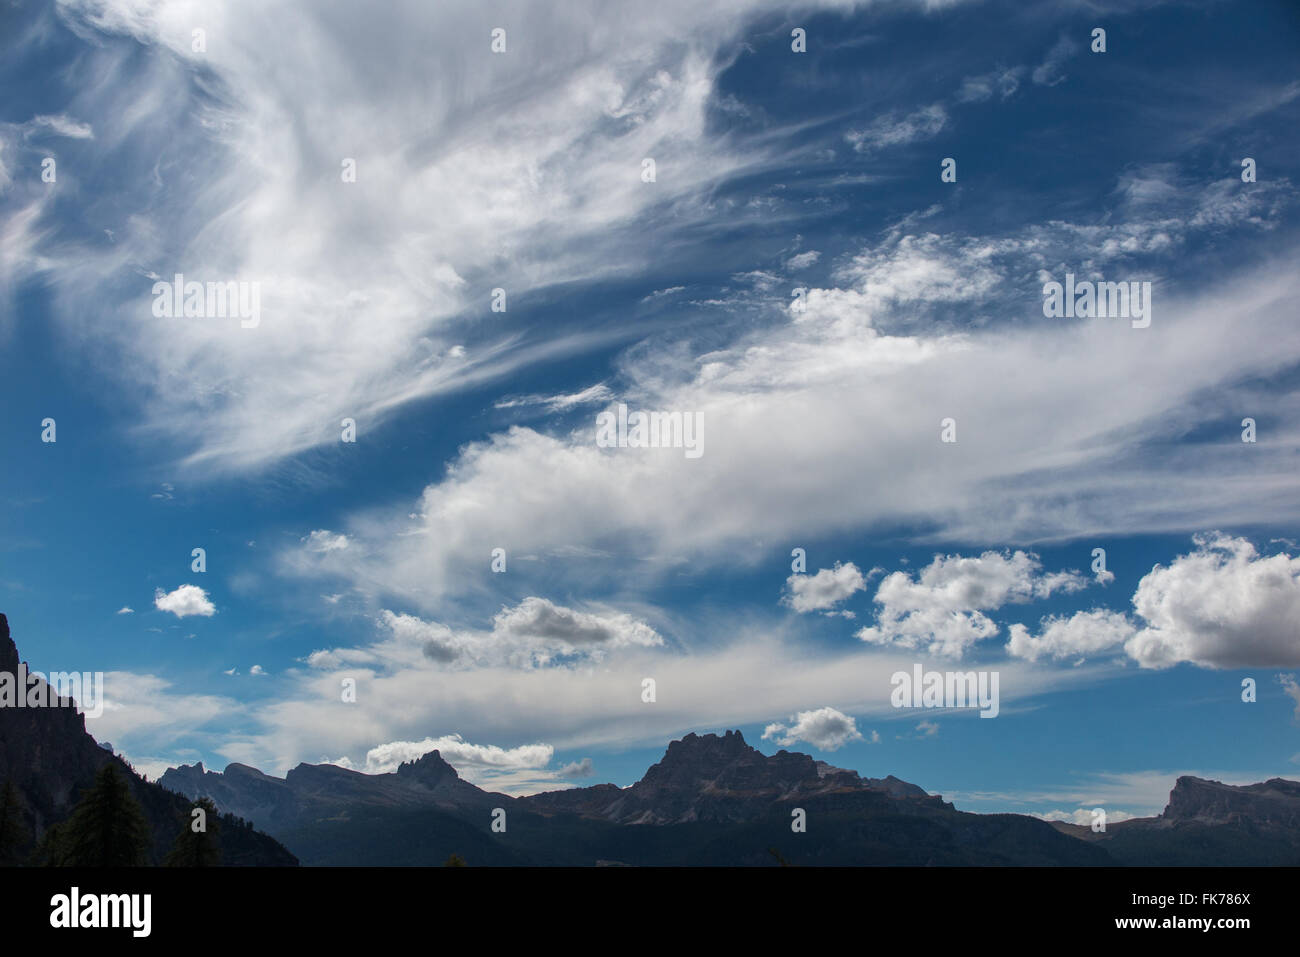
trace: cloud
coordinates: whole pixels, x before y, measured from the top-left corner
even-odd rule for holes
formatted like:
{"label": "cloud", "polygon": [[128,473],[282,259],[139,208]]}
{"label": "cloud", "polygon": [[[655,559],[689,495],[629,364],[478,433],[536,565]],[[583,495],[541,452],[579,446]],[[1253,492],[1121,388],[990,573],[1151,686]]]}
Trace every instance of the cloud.
{"label": "cloud", "polygon": [[661,646],[665,640],[645,622],[623,613],[604,610],[578,611],[532,595],[512,607],[504,607],[493,617],[491,631],[455,629],[441,623],[384,609],[378,622],[388,636],[367,648],[318,650],[305,659],[310,667],[322,669],[353,665],[375,666],[388,668],[453,664],[461,668],[495,666],[529,669],[549,666],[586,665],[602,660],[610,651]]}
{"label": "cloud", "polygon": [[864,129],[851,131],[844,136],[857,153],[867,153],[893,146],[901,145],[934,137],[947,125],[948,115],[942,104],[934,103],[905,115],[894,111],[878,118]]}
{"label": "cloud", "polygon": [[800,712],[793,717],[791,726],[774,723],[768,725],[762,734],[763,739],[773,739],[781,747],[789,747],[803,741],[822,751],[834,751],[852,741],[863,740],[854,719],[830,707],[824,707],[820,709]]}
{"label": "cloud", "polygon": [[855,635],[868,643],[925,649],[931,654],[960,658],[973,643],[997,634],[999,626],[983,613],[1010,603],[1024,603],[1060,592],[1074,592],[1086,587],[1086,580],[1076,572],[1044,573],[1036,555],[1018,550],[1013,553],[987,551],[976,557],[938,556],[914,578],[909,572],[897,571],[883,578],[874,600],[880,606],[876,625],[861,628]]}
{"label": "cloud", "polygon": [[1141,579],[1133,597],[1133,607],[1146,623],[1125,645],[1127,651],[1143,668],[1167,668],[1184,661],[1211,668],[1290,667],[1300,665],[1300,573],[1300,558],[1283,553],[1262,557],[1247,539],[1214,533],[1194,537],[1195,550],[1174,560],[1168,567],[1157,566]]}
{"label": "cloud", "polygon": [[1050,49],[1042,63],[1032,71],[1032,81],[1036,84],[1050,86],[1056,85],[1067,78],[1062,69],[1064,62],[1074,55],[1080,49],[1079,44],[1067,36],[1062,35],[1055,45]]}
{"label": "cloud", "polygon": [[831,569],[820,569],[815,575],[793,574],[787,579],[786,584],[789,592],[783,600],[799,613],[827,609],[846,599],[856,592],[865,588],[867,580],[853,562],[838,563]]}
{"label": "cloud", "polygon": [[1071,616],[1047,616],[1040,623],[1040,633],[1034,637],[1023,624],[1012,624],[1009,628],[1010,640],[1007,645],[1008,654],[1031,661],[1046,657],[1055,659],[1078,658],[1117,649],[1135,633],[1136,628],[1125,615],[1101,608],[1091,610],[1077,612]]}
{"label": "cloud", "polygon": [[216,610],[204,589],[193,584],[185,584],[166,594],[161,588],[156,589],[154,604],[157,609],[174,614],[179,618],[190,616],[210,617],[216,614]]}
{"label": "cloud", "polygon": [[[1031,812],[1033,816],[1049,822],[1060,821],[1085,826],[1091,826],[1094,822],[1093,808],[1080,808],[1071,812],[1056,810],[1045,812]],[[1119,810],[1106,810],[1105,820],[1107,825],[1133,819],[1135,815]]]}
{"label": "cloud", "polygon": [[[66,69],[114,81],[82,84],[76,103],[105,149],[84,159],[84,178],[113,175],[132,217],[113,223],[115,241],[106,248],[41,217],[30,225],[32,255],[5,260],[24,273],[57,267],[60,321],[89,354],[115,354],[109,372],[129,374],[148,396],[145,429],[175,444],[185,466],[222,471],[253,470],[338,439],[338,421],[348,416],[372,431],[412,400],[450,394],[579,352],[606,334],[589,330],[540,343],[481,323],[487,289],[506,288],[513,303],[532,290],[635,274],[661,244],[714,218],[713,190],[739,170],[747,174],[779,159],[773,144],[717,134],[710,110],[729,47],[769,5],[762,0],[713,5],[667,0],[635,18],[591,0],[552,10],[519,0],[487,8],[472,2],[388,5],[378,12],[298,1],[271,9],[255,0],[234,0],[204,14],[214,41],[202,55],[190,50],[191,14],[154,3],[65,0],[58,16],[82,39]],[[262,322],[256,327],[152,319],[150,281],[132,282],[137,267],[168,281],[178,272],[198,281],[260,282]],[[508,54],[489,54],[489,31],[502,22],[511,25]],[[655,157],[660,174],[651,189],[639,179],[641,157]],[[120,176],[123,143],[147,159]],[[310,42],[285,44],[278,39],[286,22]],[[342,181],[344,157],[357,161],[356,182]],[[111,314],[114,321],[92,322],[73,313]],[[46,118],[66,133],[90,128]],[[842,8],[845,0],[827,0],[815,7]]]}
{"label": "cloud", "polygon": [[259,664],[254,664],[250,669],[249,674],[253,676],[265,676],[269,674]]}
{"label": "cloud", "polygon": [[575,393],[548,396],[534,395],[500,400],[493,404],[495,408],[502,409],[541,405],[549,412],[560,413],[585,405],[608,403],[614,398],[614,393],[603,382],[597,384]]}
{"label": "cloud", "polygon": [[319,553],[329,553],[347,548],[349,543],[346,534],[334,534],[327,530],[312,530],[304,541],[308,550]]}
{"label": "cloud", "polygon": [[555,750],[549,745],[538,743],[507,749],[492,745],[477,745],[466,741],[457,733],[436,738],[428,737],[420,741],[394,741],[371,748],[365,755],[365,773],[375,774],[395,772],[400,764],[416,760],[434,750],[439,751],[441,757],[459,771],[489,769],[498,770],[543,768],[550,762]]}
{"label": "cloud", "polygon": [[81,123],[63,114],[54,115],[40,115],[33,118],[27,125],[28,131],[47,130],[58,136],[76,139],[94,139],[93,130],[89,124]]}
{"label": "cloud", "polygon": [[[1300,295],[1300,277],[1279,267],[1241,273],[1189,298],[1166,291],[1151,329],[1135,331],[1112,320],[1045,321],[1040,296],[1013,323],[977,317],[1013,312],[1014,276],[1079,256],[1106,262],[1178,248],[1204,198],[1174,221],[1111,224],[1099,229],[1060,224],[1008,239],[892,236],[847,261],[834,288],[809,290],[806,308],[698,357],[684,349],[637,351],[623,367],[646,408],[699,410],[711,424],[708,454],[694,461],[597,448],[589,425],[556,435],[516,426],[467,444],[415,501],[351,515],[348,536],[364,547],[334,553],[335,568],[323,569],[292,553],[283,556],[284,571],[295,576],[332,577],[370,596],[394,596],[423,610],[436,609],[449,596],[481,591],[482,542],[511,541],[516,554],[537,554],[560,542],[603,555],[547,567],[577,587],[641,587],[689,561],[698,568],[764,560],[752,546],[753,529],[762,527],[768,540],[880,528],[916,527],[923,541],[1050,541],[1113,533],[1168,533],[1219,525],[1300,522],[1300,500],[1286,493],[1300,436],[1280,431],[1247,456],[1229,443],[1168,444],[1168,438],[1211,423],[1222,408],[1254,405],[1300,414],[1300,398],[1258,385],[1300,360],[1300,344],[1278,317],[1283,304]],[[975,316],[963,329],[913,322],[920,309]],[[959,442],[939,443],[939,421],[956,413]],[[543,586],[524,562],[510,566],[529,589]],[[753,475],[777,475],[781,483],[755,483]]]}
{"label": "cloud", "polygon": [[128,606],[123,606],[114,614],[120,615],[133,614],[134,610]]}
{"label": "cloud", "polygon": [[1021,76],[1027,71],[1023,66],[1006,69],[998,69],[982,75],[965,77],[956,97],[960,103],[983,102],[991,99],[995,92],[1003,99],[1010,97],[1018,90]]}
{"label": "cloud", "polygon": [[793,256],[786,260],[784,265],[785,269],[792,271],[798,271],[809,267],[813,265],[819,260],[821,253],[816,250],[809,250]]}
{"label": "cloud", "polygon": [[[378,742],[420,741],[430,728],[455,727],[468,741],[494,741],[507,748],[544,740],[558,750],[584,753],[597,748],[662,747],[667,740],[703,726],[766,726],[773,714],[798,715],[810,700],[835,701],[839,710],[859,717],[898,718],[890,700],[892,674],[913,667],[914,654],[899,654],[854,643],[845,649],[818,651],[798,641],[793,633],[743,626],[732,616],[717,625],[715,642],[695,650],[634,646],[605,658],[598,666],[516,667],[508,661],[451,667],[431,661],[421,653],[419,634],[400,644],[390,636],[372,645],[326,653],[309,668],[288,670],[277,679],[277,701],[258,710],[254,731],[223,749],[227,758],[278,772],[324,754],[361,756]],[[1042,669],[1014,660],[1000,665],[1003,708],[1055,690],[1085,686],[1110,674],[1108,668]],[[343,677],[356,680],[356,703],[340,703],[339,688]],[[642,681],[653,676],[659,692],[653,707],[642,701]],[[538,786],[554,789],[555,780]]]}
{"label": "cloud", "polygon": [[1295,703],[1294,718],[1300,722],[1300,685],[1293,674],[1282,674],[1278,676],[1278,680],[1285,694],[1291,698]]}
{"label": "cloud", "polygon": [[513,608],[504,609],[494,618],[492,635],[520,643],[556,644],[570,648],[599,646],[622,647],[635,645],[650,646],[662,644],[662,638],[644,623],[624,614],[606,615],[587,614],[559,606],[545,599],[530,596]]}
{"label": "cloud", "polygon": [[587,757],[576,762],[572,762],[564,766],[557,772],[559,777],[563,778],[574,779],[590,778],[595,774],[591,758]]}

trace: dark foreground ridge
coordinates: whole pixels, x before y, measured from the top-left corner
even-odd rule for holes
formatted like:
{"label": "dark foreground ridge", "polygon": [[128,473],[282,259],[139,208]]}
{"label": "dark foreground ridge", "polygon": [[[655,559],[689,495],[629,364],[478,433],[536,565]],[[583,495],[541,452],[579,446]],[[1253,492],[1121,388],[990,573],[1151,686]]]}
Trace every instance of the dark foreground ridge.
{"label": "dark foreground ridge", "polygon": [[[0,707],[0,814],[6,815],[2,865],[30,863],[40,841],[50,828],[67,820],[82,794],[92,786],[100,769],[112,763],[143,810],[149,836],[148,861],[161,864],[179,831],[190,821],[190,802],[176,793],[144,780],[122,759],[100,745],[86,730],[84,716],[71,706],[48,707]],[[223,865],[290,866],[299,862],[281,843],[232,817],[223,817],[217,833]],[[0,613],[0,672],[16,675],[21,661],[5,615]]]}

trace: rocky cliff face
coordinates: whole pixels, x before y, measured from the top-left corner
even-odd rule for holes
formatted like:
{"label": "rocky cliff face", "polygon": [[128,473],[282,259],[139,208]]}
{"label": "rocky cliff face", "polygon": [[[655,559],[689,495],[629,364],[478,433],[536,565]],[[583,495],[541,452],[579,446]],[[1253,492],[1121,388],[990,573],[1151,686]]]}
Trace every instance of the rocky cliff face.
{"label": "rocky cliff face", "polygon": [[735,822],[752,820],[765,813],[775,803],[789,805],[834,799],[837,804],[851,803],[854,795],[886,795],[895,799],[927,802],[942,807],[942,799],[932,798],[923,790],[894,778],[883,781],[861,778],[856,772],[832,767],[805,754],[782,751],[768,757],[746,743],[740,731],[728,731],[723,736],[690,734],[670,743],[663,759],[648,769],[642,780],[624,790],[608,785],[535,795],[524,800],[536,808],[575,812],[622,824],[664,824],[694,822]]}
{"label": "rocky cliff face", "polygon": [[1055,825],[1059,831],[1100,846],[1119,864],[1149,866],[1300,866],[1300,782],[1277,778],[1256,784],[1234,786],[1190,776],[1178,777],[1164,812],[1155,817],[1133,819],[1111,824],[1104,833],[1092,833],[1090,828],[1060,823]]}
{"label": "rocky cliff face", "polygon": [[1300,782],[1276,778],[1260,783],[1243,786],[1234,786],[1189,776],[1178,777],[1162,819],[1171,823],[1230,824],[1248,823],[1259,826],[1300,829]]}
{"label": "rocky cliff face", "polygon": [[[114,762],[143,808],[153,836],[152,859],[160,863],[188,816],[189,803],[178,795],[146,781],[117,756],[99,745],[86,729],[85,717],[65,699],[65,707],[0,707],[0,787],[11,781],[18,794],[24,828],[31,840],[22,850],[24,854],[50,827],[66,818],[104,763]],[[297,864],[295,857],[270,837],[231,822],[224,823],[220,832],[223,863],[277,866]],[[16,676],[21,661],[6,616],[0,613],[0,671]]]}

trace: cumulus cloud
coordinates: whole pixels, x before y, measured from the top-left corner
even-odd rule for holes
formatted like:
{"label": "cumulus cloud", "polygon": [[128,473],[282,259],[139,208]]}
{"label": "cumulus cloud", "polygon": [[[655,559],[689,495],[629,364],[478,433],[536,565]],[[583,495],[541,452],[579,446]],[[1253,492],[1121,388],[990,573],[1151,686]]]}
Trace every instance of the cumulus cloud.
{"label": "cumulus cloud", "polygon": [[341,550],[347,548],[349,543],[346,534],[335,534],[323,529],[311,531],[304,541],[307,549],[312,552],[327,553]]}
{"label": "cumulus cloud", "polygon": [[625,613],[605,610],[579,611],[532,595],[512,607],[504,607],[493,617],[491,630],[454,629],[442,623],[384,609],[378,621],[386,637],[368,647],[318,650],[307,657],[307,665],[319,669],[352,665],[383,668],[436,666],[538,668],[552,665],[587,664],[603,659],[610,651],[661,646],[665,640],[648,624]]}
{"label": "cumulus cloud", "polygon": [[254,664],[250,669],[249,674],[255,676],[266,676],[268,673],[260,665]]}
{"label": "cumulus cloud", "polygon": [[203,588],[190,584],[185,584],[166,594],[161,588],[156,589],[154,604],[157,609],[174,614],[179,618],[190,616],[210,617],[216,614],[216,609]]}
{"label": "cumulus cloud", "polygon": [[[450,594],[479,590],[482,542],[511,541],[517,554],[536,554],[561,541],[603,556],[547,568],[589,588],[661,577],[683,559],[699,565],[763,559],[751,546],[758,526],[771,539],[921,523],[937,540],[1038,541],[1117,532],[1168,532],[1227,523],[1300,521],[1300,500],[1287,493],[1297,437],[1280,433],[1248,459],[1223,445],[1149,449],[1171,432],[1203,426],[1220,400],[1300,412],[1296,397],[1256,386],[1300,360],[1300,343],[1278,318],[1281,305],[1300,295],[1300,277],[1282,268],[1243,273],[1192,299],[1167,292],[1159,328],[1149,337],[1109,320],[1044,322],[1036,285],[1022,315],[1038,315],[1007,329],[1002,319],[1027,275],[1084,258],[1098,269],[1179,249],[1202,227],[1195,223],[1221,201],[1205,189],[1186,191],[1188,206],[1169,216],[1092,225],[1052,222],[1003,237],[894,233],[844,261],[833,288],[810,289],[805,308],[701,356],[682,348],[634,352],[622,369],[649,408],[699,410],[708,421],[725,423],[698,461],[595,448],[590,426],[557,435],[515,426],[466,445],[414,503],[350,518],[349,533],[362,547],[333,553],[330,573],[365,594],[397,596],[422,610],[435,609]],[[1278,211],[1281,193],[1236,191],[1251,211],[1238,211],[1243,224]],[[958,409],[958,443],[939,445],[938,422]],[[972,320],[960,330],[945,324],[955,309]],[[321,575],[326,571],[286,560],[294,574]],[[780,482],[753,482],[754,475],[781,475]],[[1227,486],[1241,491],[1229,501],[1220,492]]]}
{"label": "cumulus cloud", "polygon": [[[800,712],[791,719],[791,725],[771,723],[765,729],[761,738],[774,740],[779,746],[788,747],[801,742],[806,742],[819,750],[834,751],[853,741],[862,740],[863,736],[858,730],[854,719],[831,707],[824,707],[820,709]],[[873,741],[879,740],[873,731]]]}
{"label": "cumulus cloud", "polygon": [[1136,628],[1125,615],[1101,607],[1087,611],[1081,611],[1069,616],[1049,616],[1041,619],[1039,635],[1032,635],[1024,625],[1017,623],[1009,627],[1010,640],[1007,645],[1008,654],[1031,661],[1046,657],[1055,659],[1080,658],[1107,651],[1116,650],[1135,633]]}
{"label": "cumulus cloud", "polygon": [[1184,661],[1211,668],[1294,667],[1300,663],[1300,558],[1283,553],[1263,557],[1247,539],[1214,533],[1194,537],[1195,550],[1174,560],[1168,567],[1157,566],[1140,580],[1133,598],[1133,607],[1146,625],[1126,642],[1126,652],[1144,668],[1167,668]]}
{"label": "cumulus cloud", "polygon": [[123,606],[114,614],[120,615],[133,614],[134,610],[128,606]]}
{"label": "cumulus cloud", "polygon": [[932,654],[960,658],[973,643],[997,634],[1000,627],[983,613],[1010,603],[1024,603],[1060,592],[1074,592],[1086,587],[1086,580],[1075,571],[1044,573],[1036,555],[1018,550],[1013,553],[987,551],[976,557],[938,556],[914,578],[909,572],[897,571],[883,578],[874,600],[880,606],[876,625],[859,629],[857,637],[869,643],[924,649]]}
{"label": "cumulus cloud", "polygon": [[602,615],[585,613],[558,606],[546,599],[530,596],[513,608],[503,609],[493,620],[493,635],[509,642],[549,647],[553,645],[565,649],[604,647],[651,646],[663,644],[663,639],[648,625],[625,614]]}
{"label": "cumulus cloud", "polygon": [[566,764],[557,772],[559,777],[569,779],[579,779],[591,777],[595,774],[591,758],[587,757],[577,761]]}
{"label": "cumulus cloud", "polygon": [[820,569],[815,575],[793,574],[786,581],[788,593],[783,600],[798,612],[818,611],[830,608],[866,587],[867,580],[853,562],[838,563],[831,569]]}

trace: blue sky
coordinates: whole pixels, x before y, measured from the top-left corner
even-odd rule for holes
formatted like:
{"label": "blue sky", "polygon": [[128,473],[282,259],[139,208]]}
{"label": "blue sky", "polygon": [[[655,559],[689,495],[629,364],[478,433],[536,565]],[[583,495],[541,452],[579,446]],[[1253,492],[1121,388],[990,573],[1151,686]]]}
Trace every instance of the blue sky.
{"label": "blue sky", "polygon": [[[875,777],[893,773],[977,811],[1154,813],[1179,772],[1242,782],[1300,773],[1300,534],[1297,294],[1300,14],[1279,3],[658,3],[651,9],[581,1],[546,12],[524,3],[284,4],[70,0],[0,5],[0,441],[0,605],[34,668],[105,671],[108,709],[90,728],[152,776],[173,763],[243,761],[273,772],[324,759],[378,772],[435,745],[478,784],[516,791],[637,778],[682,732],[737,728],[768,753],[784,745]],[[918,662],[928,670],[998,670],[1001,714],[892,708],[889,676]],[[598,447],[595,417],[619,404],[700,416],[704,451]],[[1046,319],[1043,284],[1081,280],[1152,283],[1150,327],[1115,317]],[[197,281],[258,283],[260,320],[155,316],[153,286],[180,273]],[[806,550],[806,576],[791,578],[793,548]]]}

